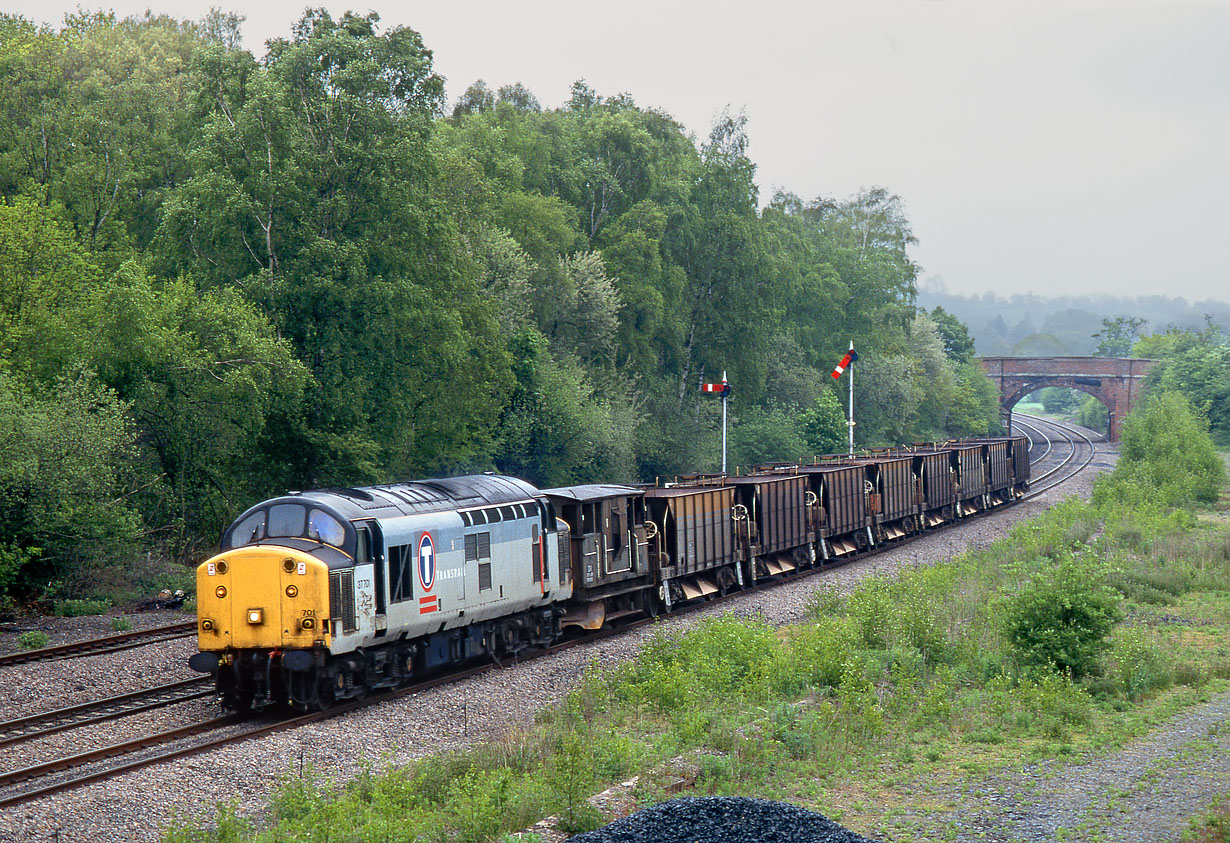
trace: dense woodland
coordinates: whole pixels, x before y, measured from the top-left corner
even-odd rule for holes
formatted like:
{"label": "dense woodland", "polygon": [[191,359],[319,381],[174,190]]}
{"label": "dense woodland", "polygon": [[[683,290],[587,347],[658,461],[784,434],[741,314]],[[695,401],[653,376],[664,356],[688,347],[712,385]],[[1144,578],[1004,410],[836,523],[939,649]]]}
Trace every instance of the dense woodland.
{"label": "dense woodland", "polygon": [[564,106],[546,110],[524,86],[474,83],[452,104],[418,33],[367,17],[310,12],[259,56],[240,48],[240,19],[216,12],[199,23],[83,12],[50,29],[18,17],[0,16],[0,596],[41,597],[86,592],[123,570],[122,582],[140,584],[137,559],[192,559],[236,512],[272,492],[494,469],[547,485],[589,480],[622,481],[717,467],[719,403],[699,395],[698,384],[727,372],[733,386],[731,460],[737,464],[834,451],[845,443],[844,386],[828,376],[851,340],[857,345],[858,444],[863,446],[976,434],[998,429],[995,391],[972,360],[974,341],[955,316],[918,309],[910,224],[898,196],[877,187],[847,198],[759,197],[742,115],[725,113],[699,141],[666,113],[576,82]]}

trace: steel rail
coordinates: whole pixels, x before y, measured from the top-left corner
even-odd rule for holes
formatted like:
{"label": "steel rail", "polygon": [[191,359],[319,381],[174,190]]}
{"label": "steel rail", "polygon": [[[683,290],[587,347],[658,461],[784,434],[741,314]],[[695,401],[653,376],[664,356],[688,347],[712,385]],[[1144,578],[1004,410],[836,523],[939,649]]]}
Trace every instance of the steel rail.
{"label": "steel rail", "polygon": [[140,630],[37,649],[0,655],[0,667],[35,662],[80,657],[123,650],[190,636],[196,633],[196,621],[187,621],[144,630]]}
{"label": "steel rail", "polygon": [[1083,440],[1083,445],[1088,447],[1088,456],[1066,474],[1039,488],[1034,487],[1035,480],[1031,480],[1031,491],[1023,497],[1027,499],[1035,497],[1067,481],[1086,468],[1093,460],[1096,454],[1096,447],[1093,441],[1081,431],[1058,422],[1034,416],[1026,416],[1034,422],[1052,426],[1071,444],[1071,451],[1058,465],[1039,476],[1036,480],[1042,480],[1056,474],[1077,459],[1077,455],[1083,446],[1078,440]]}
{"label": "steel rail", "polygon": [[[0,748],[70,729],[116,719],[140,712],[213,695],[212,679],[206,675],[161,685],[146,689],[0,722]],[[208,688],[200,690],[202,686],[209,684]]]}
{"label": "steel rail", "polygon": [[1013,426],[1027,430],[1031,430],[1039,437],[1037,440],[1032,436],[1027,435],[1030,442],[1029,451],[1033,452],[1033,447],[1036,441],[1043,441],[1046,445],[1046,450],[1030,459],[1031,466],[1045,459],[1051,452],[1053,445],[1053,441],[1039,428],[1029,424],[1019,421],[1014,415]]}

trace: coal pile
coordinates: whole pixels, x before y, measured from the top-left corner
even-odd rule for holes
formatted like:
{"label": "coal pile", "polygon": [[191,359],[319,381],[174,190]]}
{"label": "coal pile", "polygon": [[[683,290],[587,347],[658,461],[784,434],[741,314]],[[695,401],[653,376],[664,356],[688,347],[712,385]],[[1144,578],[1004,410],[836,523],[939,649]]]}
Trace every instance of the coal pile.
{"label": "coal pile", "polygon": [[687,797],[665,802],[616,821],[598,830],[575,835],[566,843],[876,843],[848,830],[822,815],[785,803],[746,798],[717,797],[703,798]]}

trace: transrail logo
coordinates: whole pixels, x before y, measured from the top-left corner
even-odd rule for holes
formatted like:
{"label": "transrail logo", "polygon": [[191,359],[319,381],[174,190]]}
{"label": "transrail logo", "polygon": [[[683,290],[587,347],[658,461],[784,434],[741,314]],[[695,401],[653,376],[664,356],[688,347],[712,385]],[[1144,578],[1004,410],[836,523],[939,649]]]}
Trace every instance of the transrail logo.
{"label": "transrail logo", "polygon": [[418,547],[418,563],[417,567],[420,583],[424,591],[431,591],[434,585],[436,570],[436,564],[433,540],[428,532],[423,532]]}

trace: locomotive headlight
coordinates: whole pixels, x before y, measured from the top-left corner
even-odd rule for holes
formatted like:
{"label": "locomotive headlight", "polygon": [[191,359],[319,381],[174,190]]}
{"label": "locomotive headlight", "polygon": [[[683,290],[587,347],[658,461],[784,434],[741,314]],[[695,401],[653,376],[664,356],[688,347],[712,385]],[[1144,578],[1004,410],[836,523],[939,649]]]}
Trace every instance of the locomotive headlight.
{"label": "locomotive headlight", "polygon": [[250,609],[247,613],[247,619],[249,624],[258,625],[263,622],[263,609]]}
{"label": "locomotive headlight", "polygon": [[297,596],[298,590],[295,585],[291,584],[286,587],[285,592],[288,597],[293,598]]}
{"label": "locomotive headlight", "polygon": [[218,598],[225,598],[227,594],[227,590],[225,586],[220,586],[216,587],[215,593]]}
{"label": "locomotive headlight", "polygon": [[214,629],[214,624],[213,620],[208,618],[201,621],[201,628],[204,630],[209,631]]}
{"label": "locomotive headlight", "polygon": [[303,618],[301,624],[302,628],[309,630],[314,628],[315,624],[313,618]]}

